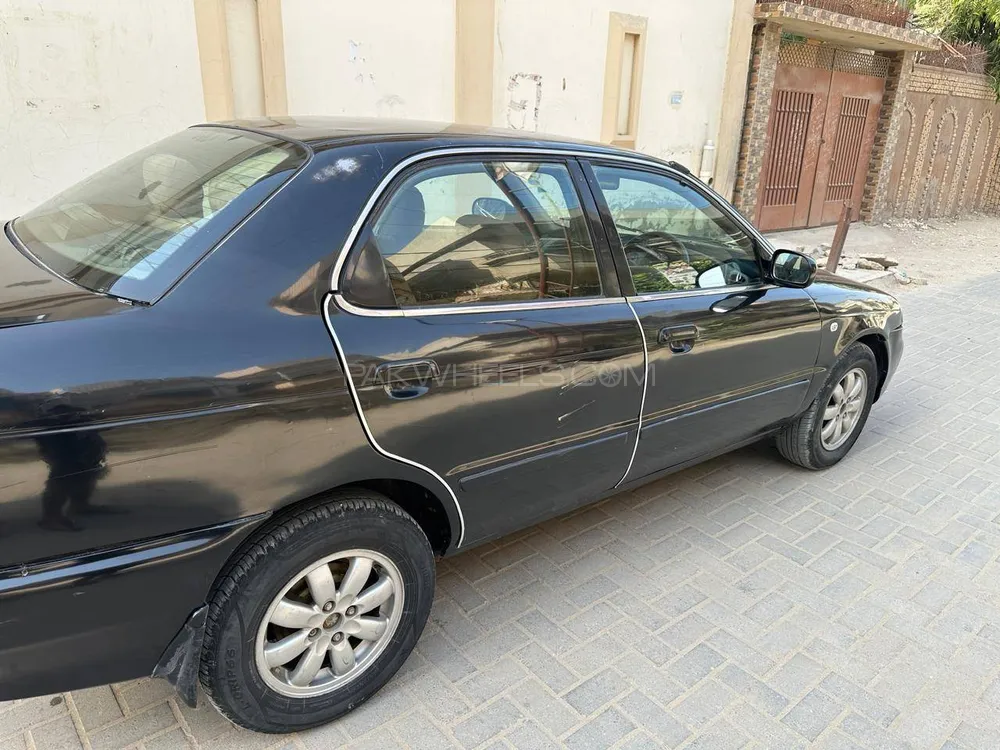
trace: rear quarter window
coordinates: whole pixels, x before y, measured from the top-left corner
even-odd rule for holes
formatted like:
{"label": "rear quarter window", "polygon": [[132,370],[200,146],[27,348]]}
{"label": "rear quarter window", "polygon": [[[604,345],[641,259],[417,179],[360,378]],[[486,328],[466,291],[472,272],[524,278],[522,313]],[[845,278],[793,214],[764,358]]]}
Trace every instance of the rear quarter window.
{"label": "rear quarter window", "polygon": [[304,164],[309,155],[301,146],[266,136],[229,128],[199,127],[180,132],[128,157],[58,195],[13,222],[13,232],[30,253],[56,274],[93,291],[148,303],[155,301],[188,269]]}

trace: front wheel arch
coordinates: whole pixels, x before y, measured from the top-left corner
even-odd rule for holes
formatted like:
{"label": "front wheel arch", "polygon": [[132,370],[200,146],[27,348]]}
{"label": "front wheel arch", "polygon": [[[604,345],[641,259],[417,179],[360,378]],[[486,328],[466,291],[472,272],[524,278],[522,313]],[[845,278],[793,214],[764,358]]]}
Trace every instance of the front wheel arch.
{"label": "front wheel arch", "polygon": [[876,387],[874,401],[877,402],[881,396],[882,390],[888,376],[889,364],[889,355],[887,342],[883,334],[879,331],[875,332],[868,332],[856,338],[852,343],[861,343],[871,349],[875,357],[877,366],[878,378],[878,382]]}

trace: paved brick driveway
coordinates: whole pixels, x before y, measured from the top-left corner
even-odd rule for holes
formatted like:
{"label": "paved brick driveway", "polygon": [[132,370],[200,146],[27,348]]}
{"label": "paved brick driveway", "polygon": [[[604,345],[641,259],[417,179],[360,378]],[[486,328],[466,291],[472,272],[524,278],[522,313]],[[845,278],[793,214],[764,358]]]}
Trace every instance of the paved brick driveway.
{"label": "paved brick driveway", "polygon": [[440,564],[439,593],[426,633],[402,673],[376,698],[334,726],[293,737],[255,735],[232,728],[208,706],[195,711],[178,704],[164,684],[149,680],[0,706],[0,749],[139,748],[146,750],[252,748],[551,747],[799,748],[1000,748],[1000,314],[999,277],[959,288],[928,289],[905,294],[908,355],[892,389],[878,406],[853,456],[821,475],[790,468],[765,447],[740,452]]}

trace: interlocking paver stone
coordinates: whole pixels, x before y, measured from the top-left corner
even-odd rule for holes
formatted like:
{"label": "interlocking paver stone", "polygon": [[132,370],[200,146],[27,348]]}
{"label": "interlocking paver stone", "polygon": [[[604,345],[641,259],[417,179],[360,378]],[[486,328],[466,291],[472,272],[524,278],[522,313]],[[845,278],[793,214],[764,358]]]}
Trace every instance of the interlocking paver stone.
{"label": "interlocking paver stone", "polygon": [[90,744],[94,750],[118,750],[139,741],[144,737],[158,732],[172,726],[177,723],[172,710],[168,703],[163,702],[140,713],[131,715],[122,721],[90,734]]}
{"label": "interlocking paver stone", "polygon": [[907,357],[850,457],[829,472],[811,473],[789,466],[766,445],[748,448],[441,562],[432,619],[404,670],[384,691],[338,723],[288,738],[250,734],[232,726],[207,703],[189,710],[159,681],[145,680],[0,705],[0,749],[64,750],[141,747],[149,750],[281,748],[514,747],[722,748],[751,746],[779,750],[812,747],[828,750],[1000,747],[1000,423],[1000,342],[992,332],[1000,325],[999,276],[958,286],[924,289],[905,296]]}
{"label": "interlocking paver stone", "polygon": [[815,740],[829,724],[843,712],[843,705],[827,694],[814,688],[783,717],[782,721],[804,737],[810,740]]}
{"label": "interlocking paver stone", "polygon": [[31,733],[34,744],[36,750],[83,750],[83,745],[78,733],[70,716],[66,715],[39,726],[33,727]]}
{"label": "interlocking paver stone", "polygon": [[619,711],[613,708],[609,708],[596,717],[583,727],[577,730],[566,739],[566,746],[572,750],[592,750],[596,748],[607,748],[613,746],[616,742],[625,737],[634,729],[635,724]]}

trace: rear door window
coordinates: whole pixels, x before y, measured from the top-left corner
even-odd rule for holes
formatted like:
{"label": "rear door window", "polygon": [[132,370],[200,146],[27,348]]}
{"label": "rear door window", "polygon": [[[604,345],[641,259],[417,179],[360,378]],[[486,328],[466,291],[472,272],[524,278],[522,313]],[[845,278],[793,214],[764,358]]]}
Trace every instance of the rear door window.
{"label": "rear door window", "polygon": [[14,234],[37,259],[57,274],[87,289],[141,302],[153,302],[242,219],[290,177],[309,158],[305,150],[297,145],[263,135],[229,128],[199,127],[180,132],[128,157],[58,195],[13,222]]}
{"label": "rear door window", "polygon": [[561,163],[476,161],[447,163],[422,169],[404,180],[393,193],[363,241],[363,250],[382,260],[396,306],[405,307],[525,301],[600,296],[602,292],[596,255],[587,223],[567,166]]}

